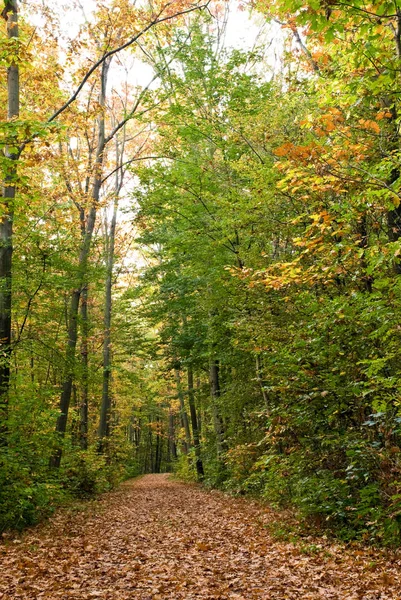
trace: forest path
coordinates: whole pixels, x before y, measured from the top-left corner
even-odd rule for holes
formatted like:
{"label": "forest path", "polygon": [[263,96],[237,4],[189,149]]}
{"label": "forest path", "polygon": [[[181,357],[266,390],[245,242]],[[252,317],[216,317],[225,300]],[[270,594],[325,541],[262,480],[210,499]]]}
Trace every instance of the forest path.
{"label": "forest path", "polygon": [[30,530],[18,539],[8,540],[0,548],[0,600],[72,599],[137,600],[192,599],[283,600],[288,599],[401,600],[401,561],[372,550],[347,551],[335,544],[319,547],[280,542],[270,538],[265,525],[274,521],[274,513],[248,500],[230,498],[219,492],[207,492],[199,486],[180,483],[169,479],[168,475],[150,475],[123,484],[117,491],[106,494],[80,512],[61,511],[48,522]]}

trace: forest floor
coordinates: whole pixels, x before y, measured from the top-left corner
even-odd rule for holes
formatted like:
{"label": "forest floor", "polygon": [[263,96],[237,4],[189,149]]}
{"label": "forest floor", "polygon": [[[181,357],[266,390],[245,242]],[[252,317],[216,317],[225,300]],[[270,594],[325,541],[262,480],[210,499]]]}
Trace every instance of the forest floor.
{"label": "forest floor", "polygon": [[196,485],[179,483],[164,475],[150,475],[126,483],[95,501],[89,502],[83,510],[62,510],[47,522],[29,530],[18,537],[5,538],[0,548],[0,600],[72,599],[137,600],[192,599],[283,600],[287,599],[364,600],[401,600],[401,561],[399,556],[367,548],[348,548],[332,542],[317,540],[299,543],[283,542],[269,535],[269,529],[275,518],[274,512],[255,502],[229,497],[219,492],[209,492]]}

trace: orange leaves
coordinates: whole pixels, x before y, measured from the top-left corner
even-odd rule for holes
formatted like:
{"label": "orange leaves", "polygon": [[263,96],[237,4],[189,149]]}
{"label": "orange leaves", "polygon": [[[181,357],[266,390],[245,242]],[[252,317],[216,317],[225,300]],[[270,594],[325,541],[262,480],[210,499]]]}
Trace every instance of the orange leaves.
{"label": "orange leaves", "polygon": [[316,120],[316,124],[314,128],[315,133],[320,137],[322,137],[335,131],[339,128],[344,121],[344,118],[341,111],[334,107],[326,108],[326,112],[320,115]]}
{"label": "orange leaves", "polygon": [[386,118],[389,119],[393,118],[392,117],[392,113],[388,111],[379,111],[376,116],[376,120],[379,121]]}
{"label": "orange leaves", "polygon": [[334,119],[334,115],[330,112],[326,114],[323,114],[320,118],[320,120],[325,131],[330,132],[335,130],[336,128],[336,124]]}
{"label": "orange leaves", "polygon": [[316,134],[321,137],[336,130],[345,120],[340,110],[334,107],[330,107],[325,109],[325,112],[316,118],[311,115],[300,121],[301,127],[311,127]]}
{"label": "orange leaves", "polygon": [[307,145],[295,145],[291,142],[287,142],[276,148],[273,152],[276,156],[281,157],[286,157],[290,159],[304,162],[310,160],[318,155],[319,150],[317,145],[313,142]]}
{"label": "orange leaves", "polygon": [[281,157],[289,155],[290,151],[294,148],[293,144],[288,142],[283,144],[277,148],[273,151],[275,155]]}
{"label": "orange leaves", "polygon": [[319,66],[324,66],[328,64],[329,62],[330,57],[328,53],[323,51],[324,50],[320,49],[312,53],[312,56],[315,62],[319,64]]}
{"label": "orange leaves", "polygon": [[362,128],[368,130],[372,131],[379,134],[381,130],[380,131],[380,127],[375,121],[367,119],[361,119],[358,121]]}
{"label": "orange leaves", "polygon": [[322,223],[324,227],[325,228],[331,224],[332,218],[328,212],[324,210],[322,212],[318,213],[311,214],[309,217],[311,218],[314,224]]}

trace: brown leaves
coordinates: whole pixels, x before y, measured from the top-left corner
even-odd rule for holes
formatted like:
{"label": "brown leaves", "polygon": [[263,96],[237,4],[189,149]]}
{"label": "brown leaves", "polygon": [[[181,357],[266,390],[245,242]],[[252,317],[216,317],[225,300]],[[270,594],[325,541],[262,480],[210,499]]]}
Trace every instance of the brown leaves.
{"label": "brown leaves", "polygon": [[287,599],[366,600],[399,600],[401,584],[399,557],[392,556],[392,561],[386,560],[383,553],[361,548],[349,551],[324,541],[308,540],[302,544],[282,543],[270,538],[265,527],[274,520],[274,514],[266,508],[246,500],[235,500],[217,492],[206,492],[199,487],[170,481],[166,475],[154,475],[124,484],[118,491],[105,495],[101,500],[90,504],[90,510],[80,513],[61,512],[48,524],[27,533],[22,540],[6,540],[0,548],[0,600],[89,600],[98,598],[105,600],[190,600],[194,599],[225,600],[283,600]]}

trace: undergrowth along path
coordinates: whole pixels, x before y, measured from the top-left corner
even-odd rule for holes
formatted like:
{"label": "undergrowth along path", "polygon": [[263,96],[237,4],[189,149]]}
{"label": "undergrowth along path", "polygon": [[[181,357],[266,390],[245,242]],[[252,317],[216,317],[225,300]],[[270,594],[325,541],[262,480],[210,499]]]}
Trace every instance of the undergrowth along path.
{"label": "undergrowth along path", "polygon": [[18,538],[5,540],[0,547],[0,600],[83,600],[92,599],[115,600],[189,600],[194,599],[227,600],[282,600],[291,599],[360,600],[401,600],[401,561],[399,557],[370,549],[345,549],[339,544],[331,543],[303,545],[279,541],[269,536],[268,527],[274,520],[274,513],[254,502],[229,497],[219,492],[207,492],[199,486],[176,482],[165,475],[150,475],[125,483],[118,489],[89,504],[82,512],[60,511],[47,523],[30,530]]}

